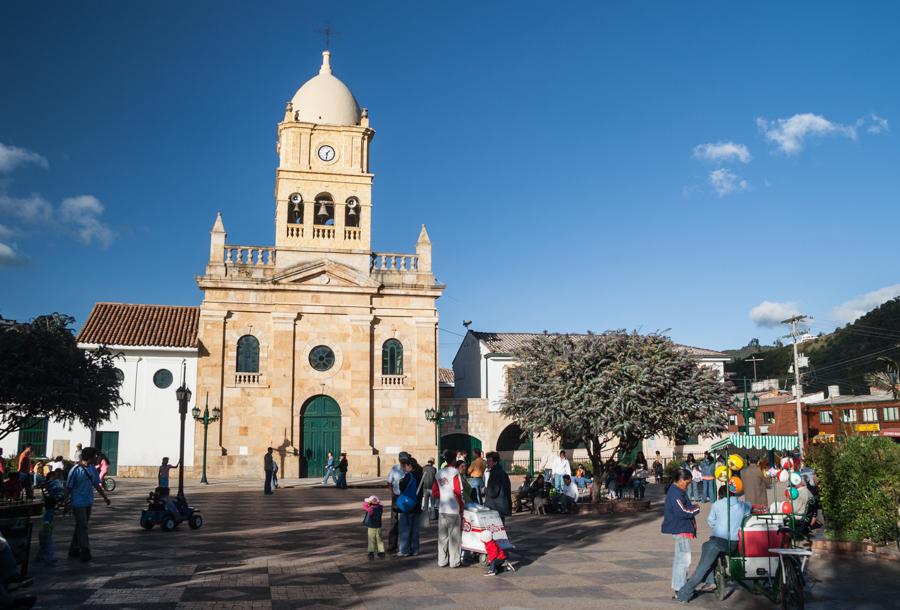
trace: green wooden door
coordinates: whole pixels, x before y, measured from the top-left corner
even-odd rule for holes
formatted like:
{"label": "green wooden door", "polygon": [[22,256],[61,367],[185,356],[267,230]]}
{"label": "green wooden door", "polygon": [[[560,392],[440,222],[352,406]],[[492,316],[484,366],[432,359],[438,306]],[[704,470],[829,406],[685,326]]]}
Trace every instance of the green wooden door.
{"label": "green wooden door", "polygon": [[39,418],[29,418],[26,422],[24,426],[19,432],[19,437],[17,454],[22,452],[25,446],[30,444],[32,447],[32,460],[38,457],[45,457],[47,452],[48,418],[43,417]]}
{"label": "green wooden door", "polygon": [[117,475],[117,457],[119,432],[115,431],[96,431],[96,443],[100,453],[105,454],[109,461],[109,468],[108,473],[111,477]]}
{"label": "green wooden door", "polygon": [[302,452],[306,477],[322,477],[327,463],[327,453],[332,452],[335,458],[335,465],[337,465],[341,448],[341,411],[335,400],[327,396],[322,395],[309,399],[302,412]]}
{"label": "green wooden door", "polygon": [[442,444],[441,442],[442,451],[452,450],[457,452],[462,451],[466,453],[467,460],[470,461],[474,458],[474,449],[482,449],[481,441],[476,437],[466,434],[457,433],[442,436]]}

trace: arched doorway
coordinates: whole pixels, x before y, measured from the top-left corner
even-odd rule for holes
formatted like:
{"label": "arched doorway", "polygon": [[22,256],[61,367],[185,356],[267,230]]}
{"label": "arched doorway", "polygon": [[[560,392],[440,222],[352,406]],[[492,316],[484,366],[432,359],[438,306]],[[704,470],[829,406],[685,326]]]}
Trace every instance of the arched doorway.
{"label": "arched doorway", "polygon": [[471,461],[474,449],[482,449],[481,441],[476,437],[466,434],[456,433],[442,436],[441,443],[442,451],[452,450],[465,452],[468,460]]}
{"label": "arched doorway", "polygon": [[324,471],[327,460],[327,452],[332,452],[337,463],[341,449],[341,411],[337,402],[331,397],[324,395],[320,395],[311,398],[305,403],[301,411],[301,436],[302,440],[301,451],[302,458],[300,470],[302,477],[320,477],[324,475]]}

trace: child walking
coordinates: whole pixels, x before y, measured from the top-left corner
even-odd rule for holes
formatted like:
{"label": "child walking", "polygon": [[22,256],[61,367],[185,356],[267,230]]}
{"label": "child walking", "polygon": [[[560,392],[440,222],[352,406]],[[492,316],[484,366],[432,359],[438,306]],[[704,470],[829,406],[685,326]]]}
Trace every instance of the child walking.
{"label": "child walking", "polygon": [[368,559],[373,560],[376,551],[380,559],[385,559],[385,553],[384,544],[382,536],[382,520],[383,508],[378,497],[373,495],[365,499],[363,503],[363,508],[366,512],[363,523],[367,527],[368,537]]}
{"label": "child walking", "polygon": [[44,484],[46,491],[44,506],[44,513],[39,534],[39,550],[37,556],[37,561],[52,564],[56,562],[52,535],[56,510],[64,504],[65,492],[62,482],[64,471],[60,470],[53,470]]}
{"label": "child walking", "polygon": [[515,571],[515,568],[507,561],[508,557],[505,552],[493,538],[491,530],[482,530],[480,537],[485,547],[489,568],[485,576],[495,576],[500,572],[504,570]]}

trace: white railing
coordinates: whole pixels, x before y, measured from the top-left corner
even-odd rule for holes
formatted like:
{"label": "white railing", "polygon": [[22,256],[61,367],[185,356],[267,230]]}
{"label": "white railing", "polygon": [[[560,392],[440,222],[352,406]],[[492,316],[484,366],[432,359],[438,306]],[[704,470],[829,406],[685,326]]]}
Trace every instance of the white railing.
{"label": "white railing", "polygon": [[313,232],[312,237],[315,239],[334,239],[335,235],[335,228],[332,226],[313,226]]}
{"label": "white railing", "polygon": [[292,238],[302,238],[304,235],[304,228],[302,225],[292,224],[288,224],[286,232],[287,237]]}
{"label": "white railing", "polygon": [[407,375],[381,375],[381,386],[392,387],[405,386],[407,381]]}
{"label": "white railing", "polygon": [[235,374],[235,385],[242,386],[253,386],[261,384],[262,377],[262,373],[255,373],[239,372]]}
{"label": "white railing", "polygon": [[227,246],[224,247],[224,257],[225,265],[254,266],[275,266],[275,248],[271,247],[245,246]]}
{"label": "white railing", "polygon": [[413,272],[417,271],[418,265],[418,256],[411,254],[379,253],[373,253],[371,271],[394,272]]}
{"label": "white railing", "polygon": [[344,229],[344,240],[357,240],[361,239],[362,231],[358,228],[351,228],[349,227]]}

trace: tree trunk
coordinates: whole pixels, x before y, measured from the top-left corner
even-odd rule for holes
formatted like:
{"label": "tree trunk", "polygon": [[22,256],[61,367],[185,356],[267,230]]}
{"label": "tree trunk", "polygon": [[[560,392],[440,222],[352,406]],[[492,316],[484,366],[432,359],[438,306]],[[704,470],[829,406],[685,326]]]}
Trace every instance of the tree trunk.
{"label": "tree trunk", "polygon": [[593,484],[591,491],[591,503],[599,502],[599,498],[601,485],[602,463],[602,449],[605,444],[601,445],[598,438],[595,437],[588,440],[586,444],[592,465]]}

